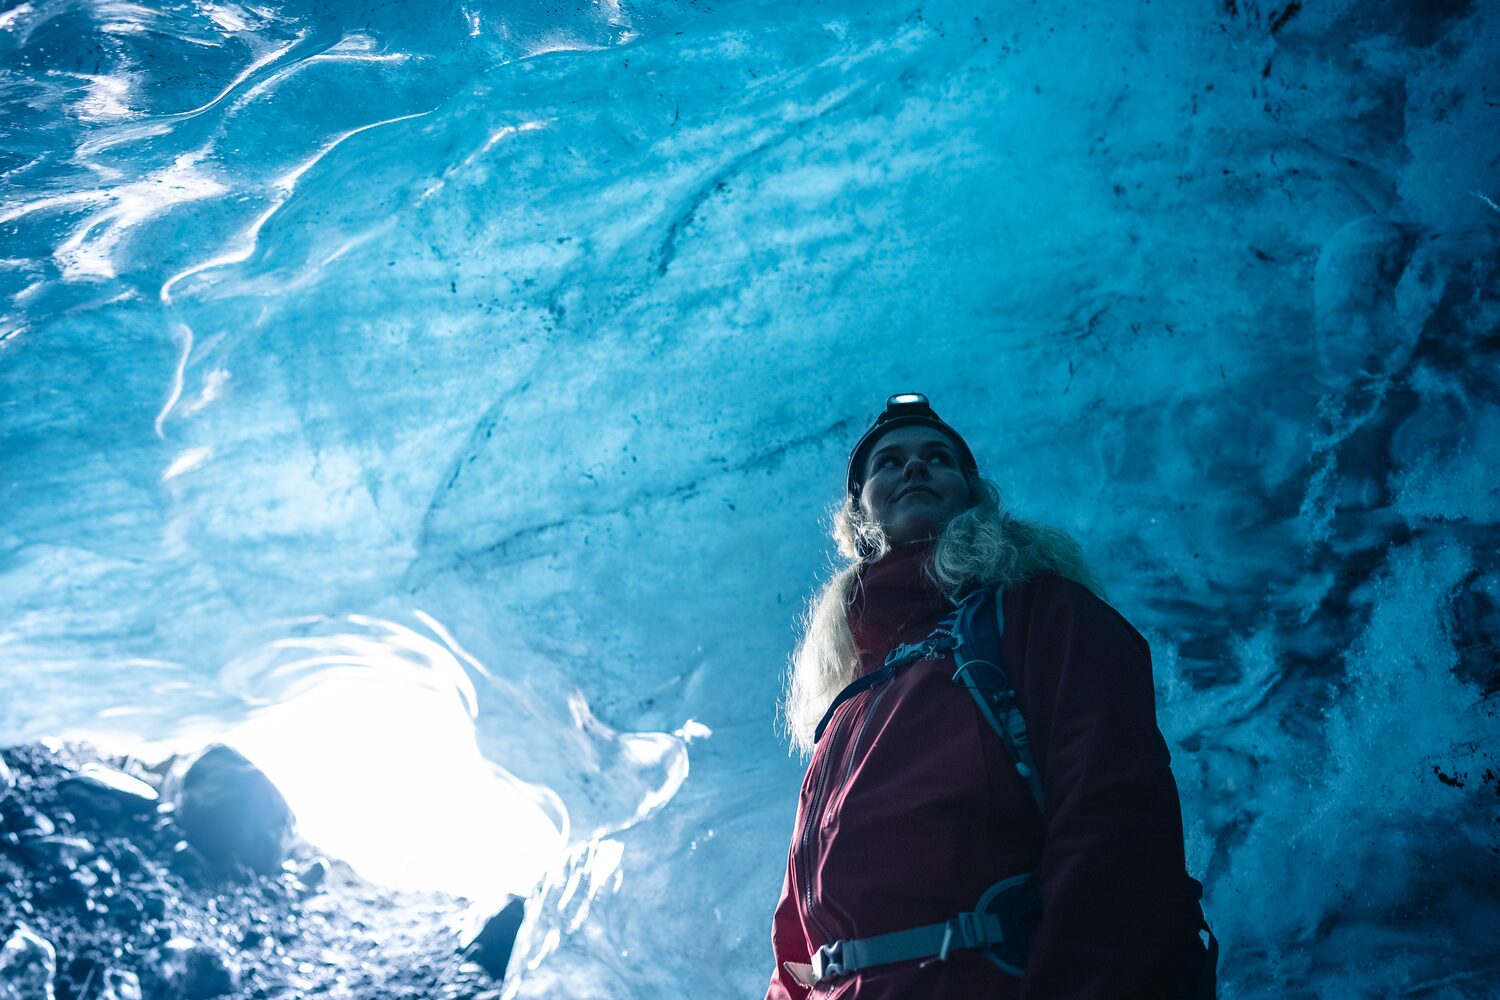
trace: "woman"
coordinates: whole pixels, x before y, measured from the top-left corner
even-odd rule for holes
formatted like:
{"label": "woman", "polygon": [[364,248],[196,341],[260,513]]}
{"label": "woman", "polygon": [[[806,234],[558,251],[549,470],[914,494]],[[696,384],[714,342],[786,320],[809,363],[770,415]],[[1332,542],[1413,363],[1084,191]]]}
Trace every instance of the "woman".
{"label": "woman", "polygon": [[[1196,885],[1185,874],[1179,800],[1155,718],[1149,652],[1144,639],[1106,603],[1075,542],[1061,532],[1020,520],[1001,510],[997,488],[980,476],[967,443],[916,393],[896,395],[849,457],[847,498],[835,518],[835,538],[850,561],[814,600],[791,668],[784,713],[793,743],[811,756],[772,934],[776,963],[766,1000],[824,997],[848,1000],[1171,998],[1196,996],[1188,963],[1202,958]],[[954,682],[953,654],[938,647],[898,651],[892,676],[880,672],[891,650],[925,641],[965,595],[995,587],[1005,626],[997,644],[1041,781],[1034,788],[970,693]],[[1010,879],[1033,890],[1041,915],[1023,905],[1004,918],[971,915],[986,891]]]}

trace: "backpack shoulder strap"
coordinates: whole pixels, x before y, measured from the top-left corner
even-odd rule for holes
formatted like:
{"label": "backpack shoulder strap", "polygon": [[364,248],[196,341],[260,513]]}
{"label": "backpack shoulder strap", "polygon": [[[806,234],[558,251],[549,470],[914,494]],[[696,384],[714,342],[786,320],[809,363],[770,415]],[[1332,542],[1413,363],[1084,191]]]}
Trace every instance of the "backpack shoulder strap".
{"label": "backpack shoulder strap", "polygon": [[965,597],[956,614],[953,682],[971,693],[981,715],[997,734],[1009,752],[1017,772],[1025,782],[1039,811],[1044,807],[1043,787],[1035,762],[1025,721],[1020,711],[1015,690],[1003,663],[1001,644],[1004,632],[1003,610],[1000,595],[994,588],[983,588]]}
{"label": "backpack shoulder strap", "polygon": [[[993,588],[984,588],[968,595],[948,621],[955,643],[952,653],[955,666],[953,681],[970,692],[980,712],[1008,750],[1018,774],[1024,779],[1039,811],[1044,807],[1043,789],[1014,687],[1004,666],[1002,651],[1004,624],[1001,594]],[[1193,1000],[1213,1000],[1217,995],[1217,967],[1220,947],[1202,912],[1202,885],[1184,874],[1191,890],[1200,930],[1206,937],[1204,941],[1196,933],[1184,958]]]}

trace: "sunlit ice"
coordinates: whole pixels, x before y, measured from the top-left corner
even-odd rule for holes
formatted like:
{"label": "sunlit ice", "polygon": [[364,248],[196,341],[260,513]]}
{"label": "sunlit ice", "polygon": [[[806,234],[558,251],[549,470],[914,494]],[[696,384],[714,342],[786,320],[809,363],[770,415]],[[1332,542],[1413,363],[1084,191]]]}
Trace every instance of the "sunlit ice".
{"label": "sunlit ice", "polygon": [[523,782],[480,754],[475,732],[476,694],[450,646],[395,624],[371,619],[350,619],[360,630],[274,643],[225,669],[230,680],[281,694],[221,737],[260,767],[281,790],[296,816],[299,835],[325,853],[350,864],[364,878],[396,888],[443,891],[490,906],[510,893],[526,895],[563,848],[567,818],[552,792]]}

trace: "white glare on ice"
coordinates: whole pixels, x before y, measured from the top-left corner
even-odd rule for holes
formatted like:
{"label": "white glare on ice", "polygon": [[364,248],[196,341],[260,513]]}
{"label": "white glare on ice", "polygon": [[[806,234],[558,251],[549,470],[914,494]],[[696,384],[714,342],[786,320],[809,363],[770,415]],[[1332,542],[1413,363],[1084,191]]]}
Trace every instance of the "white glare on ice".
{"label": "white glare on ice", "polygon": [[226,31],[231,32],[239,32],[249,30],[252,26],[246,17],[246,12],[234,4],[214,4],[210,3],[202,5],[201,9],[213,22]]}
{"label": "white glare on ice", "polygon": [[[90,215],[53,254],[65,279],[74,280],[85,277],[111,278],[115,276],[114,251],[126,234],[140,224],[163,214],[177,205],[218,195],[226,190],[222,184],[198,165],[206,154],[203,149],[178,156],[170,166],[135,182],[118,186],[103,193],[89,192],[76,200],[93,200],[97,194],[109,202],[108,206]],[[14,214],[23,214],[44,206],[35,204],[20,207]],[[61,198],[47,200],[62,202]]]}
{"label": "white glare on ice", "polygon": [[9,30],[19,18],[26,14],[33,12],[35,8],[30,3],[23,3],[7,11],[0,12],[0,30]]}
{"label": "white glare on ice", "polygon": [[77,74],[89,83],[85,96],[75,105],[75,109],[81,119],[88,121],[101,121],[120,118],[127,118],[137,113],[125,102],[131,88],[131,79],[125,75],[93,74]]}
{"label": "white glare on ice", "polygon": [[296,815],[299,834],[330,856],[346,861],[366,878],[392,887],[444,891],[488,905],[502,901],[506,893],[527,893],[562,850],[564,834],[542,805],[562,813],[547,790],[531,787],[485,759],[478,749],[474,723],[474,693],[453,653],[441,644],[394,625],[356,618],[355,623],[388,630],[384,635],[345,635],[298,640],[272,647],[307,654],[269,669],[249,668],[264,680],[286,681],[285,699],[261,710],[222,738],[257,764],[281,790]]}
{"label": "white glare on ice", "polygon": [[297,46],[306,36],[306,32],[298,32],[290,42],[271,50],[254,60],[233,79],[211,100],[193,109],[180,113],[181,117],[195,116],[215,106],[258,70],[274,62]]}
{"label": "white glare on ice", "polygon": [[212,455],[213,448],[207,447],[197,447],[185,450],[175,458],[161,477],[163,482],[170,480],[200,465]]}
{"label": "white glare on ice", "polygon": [[183,408],[183,416],[189,416],[201,410],[216,400],[221,394],[224,387],[230,379],[230,374],[225,368],[215,368],[206,375],[203,381],[203,387],[197,398]]}

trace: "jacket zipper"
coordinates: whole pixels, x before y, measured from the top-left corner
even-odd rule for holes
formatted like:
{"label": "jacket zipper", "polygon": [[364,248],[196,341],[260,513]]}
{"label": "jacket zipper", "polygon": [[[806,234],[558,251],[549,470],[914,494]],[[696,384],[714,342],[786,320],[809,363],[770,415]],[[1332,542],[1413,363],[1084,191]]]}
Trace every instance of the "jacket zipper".
{"label": "jacket zipper", "polygon": [[[809,847],[812,837],[820,826],[823,807],[832,801],[834,788],[827,781],[831,760],[837,756],[837,740],[853,712],[850,708],[838,714],[827,751],[820,765],[818,779],[809,813],[804,822],[800,855],[803,884],[803,895],[807,916],[822,936],[825,944],[832,942],[833,936],[816,916],[813,887],[813,865]],[[850,749],[850,758],[840,787],[848,784],[857,760],[857,750],[881,700],[891,687],[887,680],[869,701]]]}
{"label": "jacket zipper", "polygon": [[803,825],[799,863],[802,870],[803,900],[807,916],[822,936],[824,945],[834,940],[828,930],[817,917],[814,909],[813,868],[810,847],[811,840],[821,825],[821,815],[824,802],[824,792],[829,790],[827,781],[831,761],[836,758],[837,740],[843,731],[853,709],[847,709],[838,713],[834,731],[830,734],[830,742],[821,763],[812,801]]}
{"label": "jacket zipper", "polygon": [[875,716],[878,707],[885,694],[890,690],[890,684],[887,680],[880,688],[871,701],[852,744],[850,748],[848,764],[842,784],[847,785],[852,776],[853,770],[858,760],[859,746],[870,723]]}

